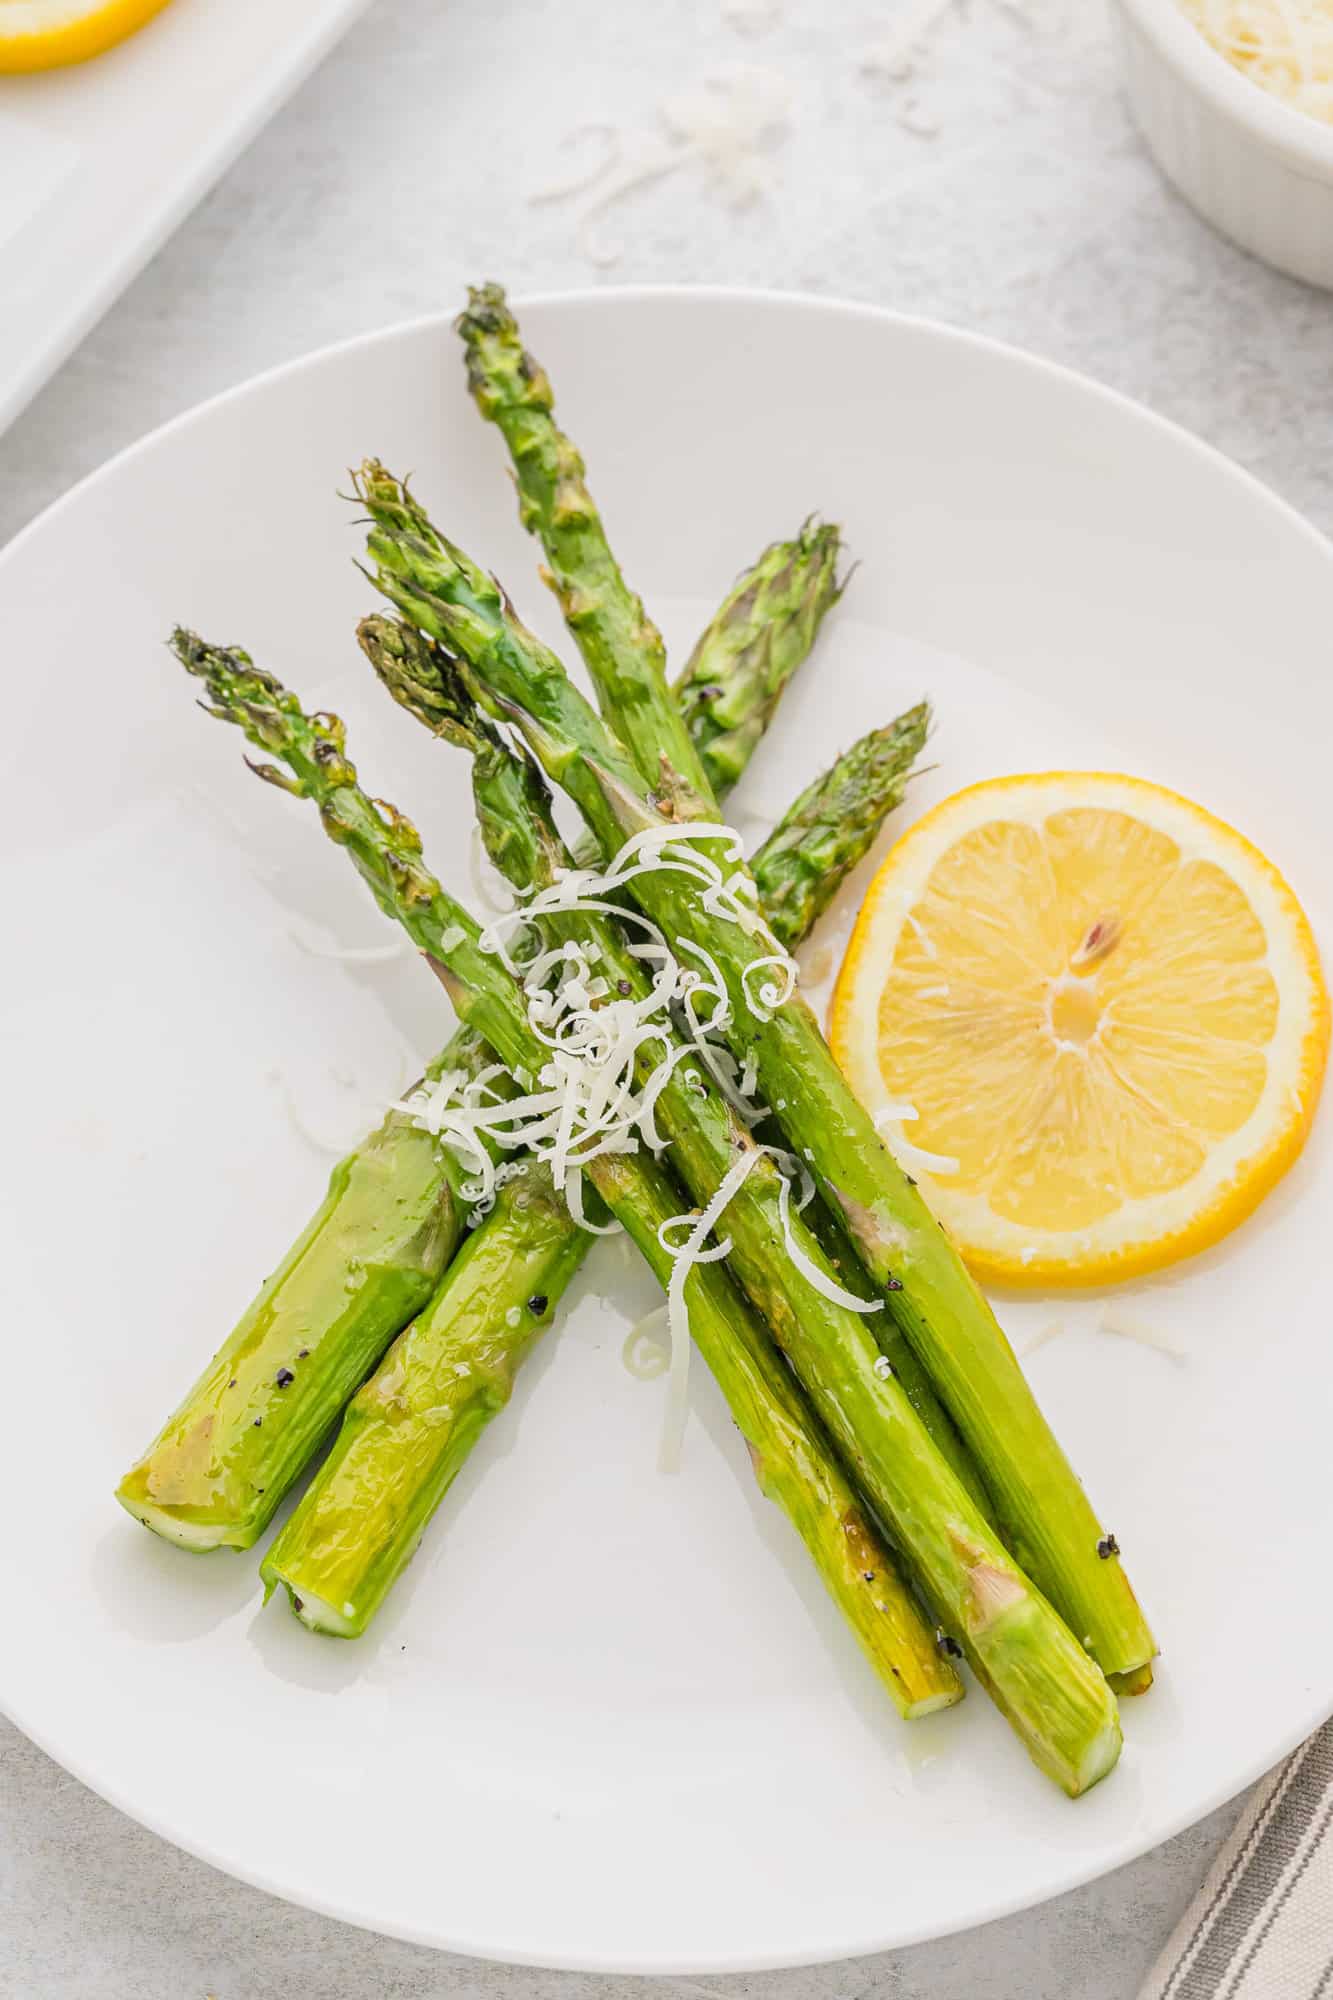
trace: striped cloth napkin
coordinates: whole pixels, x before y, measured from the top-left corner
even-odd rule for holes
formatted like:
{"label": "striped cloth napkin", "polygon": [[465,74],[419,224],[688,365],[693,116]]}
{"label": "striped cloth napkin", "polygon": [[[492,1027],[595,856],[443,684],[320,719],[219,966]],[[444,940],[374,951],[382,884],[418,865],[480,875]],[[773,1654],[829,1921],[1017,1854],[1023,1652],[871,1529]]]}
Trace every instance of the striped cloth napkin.
{"label": "striped cloth napkin", "polygon": [[1333,1725],[1330,1721],[1266,1779],[1219,1856],[1201,1892],[1160,1957],[1140,2000],[1333,2000]]}

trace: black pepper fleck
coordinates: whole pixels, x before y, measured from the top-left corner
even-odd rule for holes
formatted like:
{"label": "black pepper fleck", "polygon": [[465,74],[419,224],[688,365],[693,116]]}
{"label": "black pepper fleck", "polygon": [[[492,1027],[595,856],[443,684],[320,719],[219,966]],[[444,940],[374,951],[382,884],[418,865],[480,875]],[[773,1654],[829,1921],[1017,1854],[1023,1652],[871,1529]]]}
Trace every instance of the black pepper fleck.
{"label": "black pepper fleck", "polygon": [[862,1579],[868,1583],[874,1581],[876,1573],[872,1570],[867,1569],[862,1572]]}
{"label": "black pepper fleck", "polygon": [[891,1276],[886,1280],[885,1287],[886,1291],[895,1292],[903,1290],[902,1281],[895,1277]]}
{"label": "black pepper fleck", "polygon": [[617,988],[618,994],[622,997],[630,997],[632,991],[631,982],[627,979],[622,978],[617,981]]}
{"label": "black pepper fleck", "polygon": [[548,1308],[548,1296],[543,1294],[534,1294],[528,1301],[529,1311],[536,1317],[540,1317]]}
{"label": "black pepper fleck", "polygon": [[905,1176],[908,1185],[915,1187],[917,1183],[916,1179],[910,1173]]}
{"label": "black pepper fleck", "polygon": [[278,1370],[274,1380],[279,1388],[285,1388],[291,1384],[295,1378],[292,1371],[284,1367]]}
{"label": "black pepper fleck", "polygon": [[231,1378],[228,1384],[229,1389],[237,1386],[237,1378]]}
{"label": "black pepper fleck", "polygon": [[294,1610],[299,1613],[304,1609],[304,1604],[302,1599],[298,1596],[293,1596],[293,1603]]}
{"label": "black pepper fleck", "polygon": [[1107,1560],[1121,1553],[1117,1539],[1113,1533],[1109,1533],[1100,1538],[1097,1544],[1097,1553],[1100,1559]]}
{"label": "black pepper fleck", "polygon": [[310,1350],[307,1348],[302,1348],[298,1353],[298,1358],[303,1359],[308,1358]]}
{"label": "black pepper fleck", "polygon": [[258,1416],[253,1421],[253,1427],[261,1427],[262,1423],[262,1417]]}

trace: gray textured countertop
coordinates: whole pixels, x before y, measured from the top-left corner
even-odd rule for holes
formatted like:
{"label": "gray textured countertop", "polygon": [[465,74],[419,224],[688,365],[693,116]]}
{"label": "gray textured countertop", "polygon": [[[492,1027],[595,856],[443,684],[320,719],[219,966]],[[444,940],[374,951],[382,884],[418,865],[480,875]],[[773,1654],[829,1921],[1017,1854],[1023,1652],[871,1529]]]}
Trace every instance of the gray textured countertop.
{"label": "gray textured countertop", "polygon": [[[685,0],[653,9],[598,0],[381,0],[194,215],[0,444],[0,540],[107,455],[201,398],[315,345],[456,301],[467,279],[494,274],[518,291],[617,281],[728,282],[850,295],[976,328],[1078,367],[1180,421],[1249,467],[1326,527],[1333,521],[1333,464],[1324,445],[1331,301],[1270,274],[1210,235],[1160,183],[1127,121],[1106,29],[1076,0],[1034,32],[1000,0],[971,0],[942,23],[919,75],[897,86],[864,67],[905,0],[786,0]],[[772,2000],[1128,2000],[1238,1810],[1236,1805],[1103,1883],[977,1933],[884,1958],[800,1973],[727,1980],[600,1980],[468,1964],[352,1931],[232,1883],[131,1824],[0,1724],[0,1995],[5,2000],[437,2000],[623,2000],[648,1991]],[[653,132],[658,101],[739,64],[764,70],[766,91],[791,90],[791,118],[765,155],[766,192],[736,208],[697,159],[644,186],[581,232],[579,201],[533,205],[529,194],[598,155],[597,132],[561,148],[578,127],[619,127],[630,163]]]}

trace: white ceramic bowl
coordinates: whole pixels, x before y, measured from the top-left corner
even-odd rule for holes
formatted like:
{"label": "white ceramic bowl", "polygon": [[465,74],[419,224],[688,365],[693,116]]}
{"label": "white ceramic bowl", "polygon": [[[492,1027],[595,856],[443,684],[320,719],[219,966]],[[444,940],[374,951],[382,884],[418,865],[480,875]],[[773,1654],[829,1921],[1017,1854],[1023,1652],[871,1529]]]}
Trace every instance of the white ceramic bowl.
{"label": "white ceramic bowl", "polygon": [[1199,213],[1241,247],[1287,273],[1327,289],[1333,289],[1333,128],[1297,111],[1250,82],[1207,43],[1173,0],[1114,0],[1120,23],[1130,99],[1139,125],[1161,169]]}

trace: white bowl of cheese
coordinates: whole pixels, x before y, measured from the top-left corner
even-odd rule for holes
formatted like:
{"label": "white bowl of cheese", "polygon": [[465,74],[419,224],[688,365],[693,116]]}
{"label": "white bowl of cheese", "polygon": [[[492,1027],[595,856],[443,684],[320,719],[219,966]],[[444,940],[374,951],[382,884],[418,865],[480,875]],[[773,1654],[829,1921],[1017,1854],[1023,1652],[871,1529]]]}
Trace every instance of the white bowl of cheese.
{"label": "white bowl of cheese", "polygon": [[[1287,63],[1261,48],[1243,70],[1217,50],[1179,0],[1113,0],[1120,21],[1129,94],[1138,123],[1162,171],[1205,218],[1243,248],[1290,275],[1333,290],[1333,93],[1322,77],[1322,63]],[[1262,19],[1265,10],[1238,0],[1213,0],[1212,18]],[[1282,86],[1280,92],[1255,79],[1266,74]],[[1320,0],[1320,6],[1333,14],[1333,0]]]}

